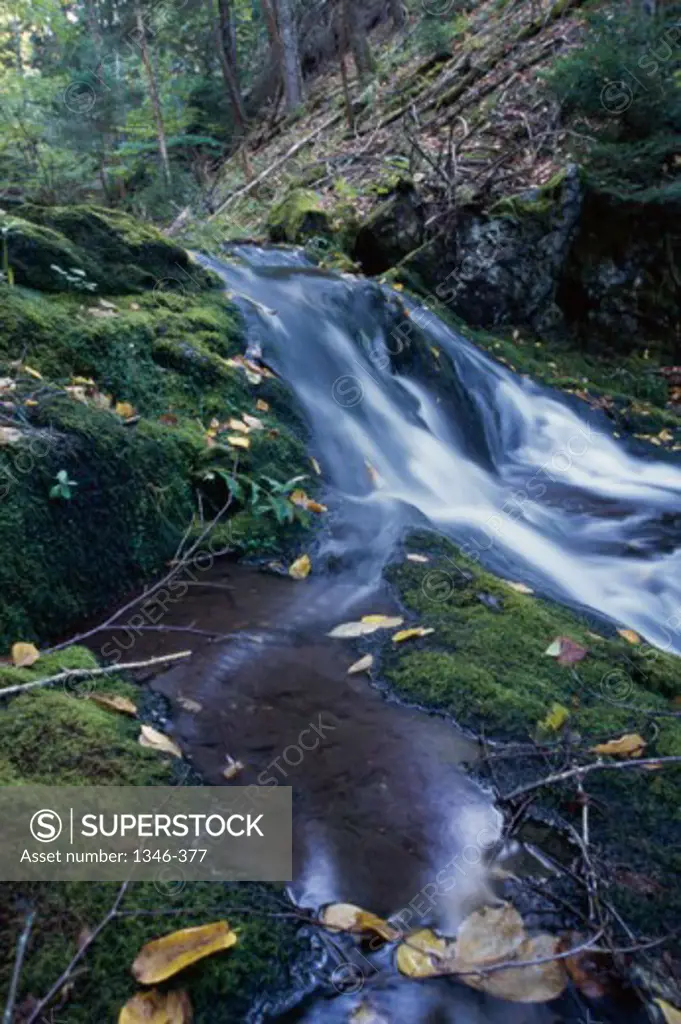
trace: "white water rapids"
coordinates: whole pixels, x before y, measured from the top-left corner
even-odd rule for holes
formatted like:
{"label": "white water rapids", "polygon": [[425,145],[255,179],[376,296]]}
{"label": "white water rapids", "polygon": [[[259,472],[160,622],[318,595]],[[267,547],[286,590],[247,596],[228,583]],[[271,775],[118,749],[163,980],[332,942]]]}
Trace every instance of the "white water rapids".
{"label": "white water rapids", "polygon": [[[364,280],[314,269],[299,252],[240,247],[229,261],[200,258],[223,277],[246,317],[250,344],[292,389],[310,428],[311,446],[324,469],[324,479],[335,493],[335,522],[324,553],[338,555],[351,565],[357,582],[372,585],[404,527],[428,522],[461,545],[464,553],[502,575],[523,580],[538,591],[637,631],[654,645],[681,653],[681,465],[665,452],[646,458],[615,437],[609,420],[579,400],[547,389],[509,370],[447,326],[427,309]],[[434,370],[424,371],[423,351],[412,352],[409,334],[396,335],[388,313],[402,302],[426,337]],[[441,388],[433,384],[433,374],[444,359],[454,365]]]}

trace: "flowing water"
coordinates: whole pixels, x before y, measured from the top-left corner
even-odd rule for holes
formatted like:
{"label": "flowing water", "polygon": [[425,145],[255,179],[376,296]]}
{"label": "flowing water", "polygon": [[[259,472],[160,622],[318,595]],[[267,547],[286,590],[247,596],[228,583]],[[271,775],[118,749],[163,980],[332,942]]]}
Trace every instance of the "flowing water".
{"label": "flowing water", "polygon": [[[679,650],[676,613],[681,585],[681,472],[670,459],[643,460],[614,438],[605,418],[584,413],[584,404],[538,386],[499,365],[424,309],[371,282],[320,271],[297,251],[236,248],[228,260],[200,259],[220,274],[245,315],[250,347],[290,385],[309,427],[310,449],[322,465],[328,514],[315,551],[315,573],[302,584],[232,566],[205,574],[163,622],[230,633],[229,643],[197,643],[193,661],[161,675],[154,683],[175,705],[175,729],[209,783],[220,783],[228,754],[244,762],[240,783],[276,781],[294,789],[294,877],[290,895],[301,906],[316,908],[329,901],[351,901],[416,928],[430,922],[449,930],[491,895],[485,859],[501,825],[490,797],[467,778],[460,765],[475,758],[476,747],[443,718],[400,706],[360,677],[346,676],[354,652],[324,635],[330,626],[364,613],[395,611],[381,580],[382,569],[407,527],[430,523],[502,575],[519,577],[540,592],[639,632],[658,646]],[[357,963],[347,946],[341,957],[332,944],[326,954],[347,977],[286,1015],[286,1021],[345,1022],[361,998],[368,998],[387,1020],[408,1024],[545,1024],[575,1018],[544,1006],[505,1004],[446,981],[417,985],[399,978],[381,955]],[[449,359],[453,368],[441,387],[406,337],[395,344],[395,317],[406,304],[410,320],[422,325],[433,360]],[[450,880],[443,898],[428,899],[437,878]],[[145,654],[159,649],[146,633],[139,640]],[[186,697],[201,708],[181,709]]]}

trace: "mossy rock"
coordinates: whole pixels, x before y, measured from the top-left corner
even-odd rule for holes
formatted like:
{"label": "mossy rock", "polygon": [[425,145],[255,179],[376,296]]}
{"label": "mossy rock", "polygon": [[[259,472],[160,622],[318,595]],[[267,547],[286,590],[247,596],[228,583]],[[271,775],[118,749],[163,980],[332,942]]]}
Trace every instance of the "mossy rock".
{"label": "mossy rock", "polygon": [[274,242],[283,242],[296,243],[317,235],[331,235],[329,215],[323,207],[321,199],[315,192],[304,189],[294,189],[279,203],[274,206],[270,212],[267,224],[270,239]]}
{"label": "mossy rock", "polygon": [[74,245],[63,235],[47,227],[43,227],[15,216],[0,215],[0,228],[7,228],[7,243],[8,263],[16,284],[48,292],[66,291],[71,287],[62,274],[52,268],[56,266],[67,272],[77,269],[84,272],[87,281],[95,281],[101,273],[99,264],[95,262],[81,249]]}
{"label": "mossy rock", "polygon": [[69,242],[81,256],[70,265],[85,269],[89,280],[95,281],[102,292],[114,294],[153,288],[181,290],[185,292],[196,292],[212,285],[216,280],[214,276],[193,262],[186,251],[166,238],[154,227],[119,211],[96,206],[42,207],[34,204],[20,207],[20,217],[57,233]]}

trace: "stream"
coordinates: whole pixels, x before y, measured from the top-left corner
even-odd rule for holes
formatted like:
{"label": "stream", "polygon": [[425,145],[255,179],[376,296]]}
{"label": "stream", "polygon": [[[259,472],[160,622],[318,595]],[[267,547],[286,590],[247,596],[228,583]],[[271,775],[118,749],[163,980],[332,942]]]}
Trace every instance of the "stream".
{"label": "stream", "polygon": [[[376,283],[319,270],[299,251],[237,246],[224,261],[201,256],[202,263],[219,273],[245,317],[250,349],[290,385],[309,428],[310,450],[323,467],[324,499],[330,510],[315,542],[314,573],[301,584],[234,564],[214,568],[170,610],[164,624],[191,625],[234,636],[219,645],[198,640],[192,662],[157,676],[152,685],[172,703],[175,731],[208,783],[220,784],[228,756],[243,762],[240,785],[275,779],[294,790],[294,876],[289,895],[301,907],[317,908],[331,901],[350,901],[385,916],[401,914],[411,929],[433,924],[452,934],[464,916],[490,899],[494,887],[484,857],[498,837],[502,822],[490,796],[466,776],[461,764],[475,760],[477,746],[444,718],[400,705],[361,676],[347,676],[354,649],[325,635],[336,623],[371,612],[395,613],[394,599],[382,583],[382,571],[408,528],[431,524],[504,577],[521,579],[543,594],[602,619],[634,629],[656,646],[680,652],[676,610],[681,602],[681,471],[670,458],[645,459],[614,436],[606,418],[503,367],[427,311]],[[403,979],[380,957],[356,965],[346,950],[345,978],[285,1013],[262,1007],[254,1019],[341,1023],[366,996],[387,1021],[403,1024],[548,1024],[572,1018],[547,1007],[505,1003],[445,980],[418,985]],[[398,303],[423,327],[430,346],[451,359],[457,386],[449,401],[419,375],[400,371],[389,329]],[[160,652],[164,640],[149,633],[139,638],[136,656]],[[444,896],[428,901],[429,887],[444,870],[452,880]]]}

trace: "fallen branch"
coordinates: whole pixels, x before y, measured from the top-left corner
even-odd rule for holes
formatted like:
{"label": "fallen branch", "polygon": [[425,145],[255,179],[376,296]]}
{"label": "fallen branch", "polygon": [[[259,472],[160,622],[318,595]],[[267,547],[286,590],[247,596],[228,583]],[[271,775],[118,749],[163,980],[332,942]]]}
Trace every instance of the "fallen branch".
{"label": "fallen branch", "polygon": [[52,676],[36,680],[23,684],[7,687],[0,690],[0,698],[8,697],[15,694],[65,681],[70,681],[111,674],[122,671],[149,667],[158,664],[166,663],[189,657],[193,653],[189,650],[140,661],[113,665],[98,668],[78,669],[66,669]]}
{"label": "fallen branch", "polygon": [[3,1017],[3,1024],[12,1024],[14,1016],[14,1009],[23,962],[35,918],[35,911],[30,911],[25,918],[25,924],[17,944],[14,967]]}
{"label": "fallen branch", "polygon": [[253,179],[245,186],[230,195],[206,220],[210,221],[219,215],[229,206],[238,199],[248,194],[271,174],[278,169],[314,138],[326,129],[341,121],[345,113],[340,112],[325,121],[312,132],[296,143],[282,156]]}
{"label": "fallen branch", "polygon": [[70,978],[76,966],[106,926],[117,916],[119,907],[125,895],[129,884],[127,880],[121,884],[113,904],[104,917],[81,945],[69,964],[44,997],[34,1007],[26,1023],[33,1024],[41,1018],[44,1010],[61,990]]}
{"label": "fallen branch", "polygon": [[599,761],[592,764],[579,766],[547,777],[525,786],[519,787],[500,799],[504,802],[512,801],[535,790],[564,781],[571,778],[581,778],[585,775],[597,770],[623,770],[631,768],[651,766],[661,766],[667,764],[681,763],[681,756],[665,756],[655,758],[635,759],[618,762],[603,762]]}

